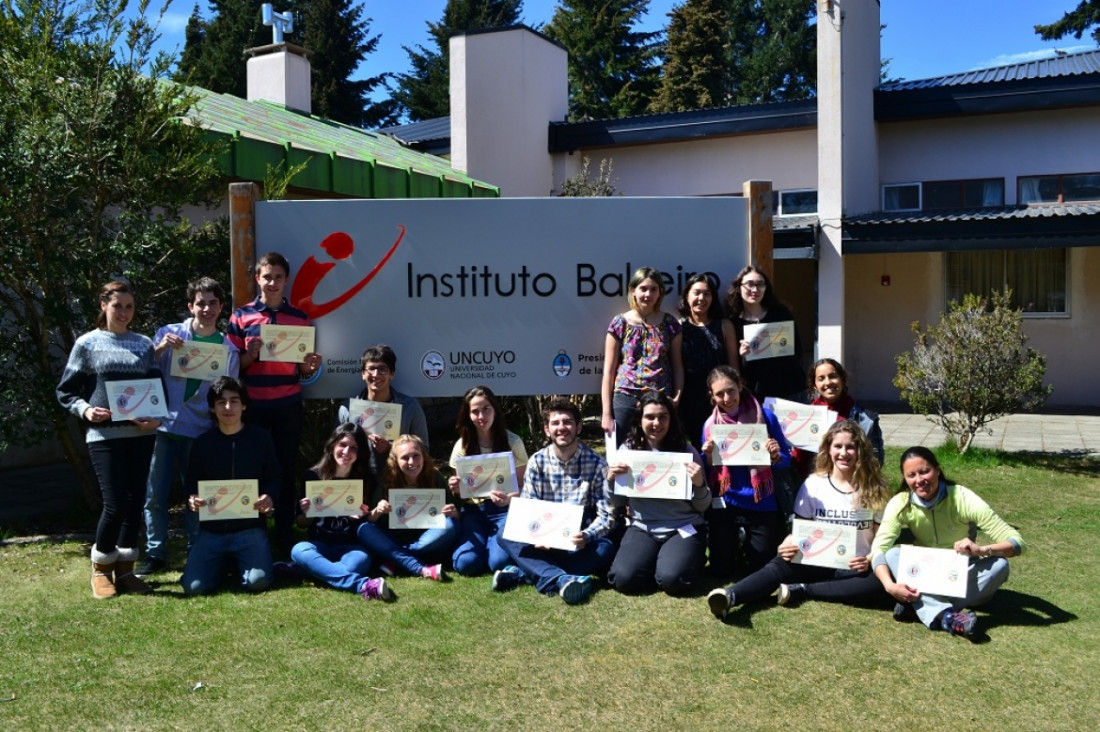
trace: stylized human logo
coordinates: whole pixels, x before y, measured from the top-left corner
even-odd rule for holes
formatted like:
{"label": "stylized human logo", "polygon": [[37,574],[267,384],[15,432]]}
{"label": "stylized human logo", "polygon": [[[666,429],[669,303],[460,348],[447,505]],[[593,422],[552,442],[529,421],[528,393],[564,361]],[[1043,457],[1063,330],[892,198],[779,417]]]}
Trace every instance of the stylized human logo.
{"label": "stylized human logo", "polygon": [[323,239],[319,245],[335,262],[320,262],[312,255],[304,262],[293,282],[290,297],[291,303],[303,311],[312,319],[318,319],[338,309],[358,294],[379,273],[396,251],[406,232],[405,226],[399,224],[397,238],[373,268],[357,283],[343,293],[321,304],[314,301],[314,292],[326,275],[342,261],[351,256],[355,248],[355,243],[351,236],[344,232],[334,232]]}

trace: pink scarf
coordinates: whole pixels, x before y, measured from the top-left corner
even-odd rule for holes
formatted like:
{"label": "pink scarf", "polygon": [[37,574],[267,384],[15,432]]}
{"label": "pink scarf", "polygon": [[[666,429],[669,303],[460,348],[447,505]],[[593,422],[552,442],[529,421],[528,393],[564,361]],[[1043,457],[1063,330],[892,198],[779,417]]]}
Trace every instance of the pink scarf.
{"label": "pink scarf", "polygon": [[[752,394],[746,390],[741,392],[741,400],[735,413],[727,414],[716,406],[712,413],[712,424],[765,424],[762,407]],[[753,489],[754,502],[758,503],[766,497],[774,494],[774,481],[771,466],[750,466],[750,482]],[[716,480],[719,488],[719,496],[724,495],[732,485],[732,475],[731,466],[718,465],[711,468],[711,480]]]}

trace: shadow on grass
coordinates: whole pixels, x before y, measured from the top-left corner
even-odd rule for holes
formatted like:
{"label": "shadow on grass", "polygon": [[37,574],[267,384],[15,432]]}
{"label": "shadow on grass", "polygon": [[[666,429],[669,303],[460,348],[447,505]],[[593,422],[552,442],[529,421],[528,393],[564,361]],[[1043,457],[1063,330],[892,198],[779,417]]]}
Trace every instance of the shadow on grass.
{"label": "shadow on grass", "polygon": [[960,454],[953,445],[948,444],[937,449],[936,453],[948,472],[953,468],[986,467],[994,466],[1016,468],[1025,468],[1054,471],[1059,473],[1100,479],[1100,458],[1080,450],[1066,450],[1058,453],[1042,452],[1012,452],[980,448],[971,448],[966,454]]}
{"label": "shadow on grass", "polygon": [[990,614],[980,623],[985,630],[1005,626],[1042,627],[1075,621],[1079,617],[1042,598],[1008,589],[999,589],[992,602],[978,609],[984,611],[989,610]]}

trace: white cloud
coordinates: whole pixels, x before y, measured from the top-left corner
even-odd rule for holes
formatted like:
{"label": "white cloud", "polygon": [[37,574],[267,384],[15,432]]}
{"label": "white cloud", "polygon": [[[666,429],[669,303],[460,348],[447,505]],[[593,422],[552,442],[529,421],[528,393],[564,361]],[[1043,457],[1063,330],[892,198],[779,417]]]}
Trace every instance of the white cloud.
{"label": "white cloud", "polygon": [[[1032,51],[1012,54],[1000,54],[987,61],[981,62],[972,67],[972,70],[1007,65],[1020,64],[1056,56],[1054,48],[1047,48]],[[1096,47],[1089,45],[1077,45],[1057,48],[1061,51],[1071,53],[1092,50]]]}

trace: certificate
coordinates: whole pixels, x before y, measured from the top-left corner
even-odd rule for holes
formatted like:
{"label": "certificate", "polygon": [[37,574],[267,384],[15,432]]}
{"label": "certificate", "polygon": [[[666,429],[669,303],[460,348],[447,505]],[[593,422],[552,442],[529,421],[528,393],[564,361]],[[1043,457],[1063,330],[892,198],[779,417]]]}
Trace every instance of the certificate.
{"label": "certificate", "polygon": [[363,499],[363,480],[319,480],[305,482],[306,495],[309,499],[310,505],[307,516],[311,518],[353,516],[359,514]]}
{"label": "certificate", "polygon": [[390,489],[389,500],[393,508],[390,517],[390,529],[429,529],[446,527],[446,519],[442,512],[446,502],[444,489]]}
{"label": "certificate", "polygon": [[672,499],[686,500],[690,498],[691,486],[687,473],[686,463],[693,460],[691,453],[680,453],[630,450],[620,448],[616,453],[616,462],[628,465],[628,472],[615,477],[615,494],[636,497]]}
{"label": "certificate", "polygon": [[838,569],[849,569],[848,561],[857,553],[857,527],[853,525],[799,519],[795,518],[792,523],[792,537],[800,550],[791,561],[795,563]]}
{"label": "certificate", "polygon": [[521,543],[572,551],[577,550],[570,537],[580,532],[585,508],[581,505],[564,503],[517,497],[511,500],[503,534],[504,538]]}
{"label": "certificate", "polygon": [[228,359],[227,345],[194,341],[185,341],[181,347],[173,350],[171,359],[170,376],[211,381],[227,373]]}
{"label": "certificate", "polygon": [[788,442],[797,448],[817,452],[823,435],[830,425],[836,421],[837,413],[822,405],[808,405],[777,398],[769,397],[764,400],[764,406],[772,409]]}
{"label": "certificate", "polygon": [[263,344],[260,354],[260,361],[272,361],[296,363],[304,362],[306,355],[314,352],[315,336],[315,328],[311,326],[299,326],[272,324],[262,324],[260,328],[260,334]]}
{"label": "certificate", "polygon": [[168,415],[167,406],[162,383],[158,378],[116,381],[107,381],[105,386],[113,422],[132,420],[136,418],[160,418]]}
{"label": "certificate", "polygon": [[966,596],[968,580],[969,558],[950,549],[941,549],[902,544],[900,547],[897,582],[905,584],[923,593],[960,598]]}
{"label": "certificate", "polygon": [[487,497],[493,491],[501,491],[507,493],[517,493],[518,489],[513,452],[505,452],[459,457],[455,458],[455,469],[459,480],[460,496],[464,498]]}
{"label": "certificate", "polygon": [[713,463],[717,465],[736,466],[771,465],[771,456],[765,446],[768,439],[767,424],[713,424],[710,428],[709,437],[716,444],[711,456]]}
{"label": "certificate", "polygon": [[198,481],[198,495],[207,502],[198,511],[200,521],[236,519],[257,519],[260,515],[253,505],[258,499],[258,482],[255,478],[246,480]]}
{"label": "certificate", "polygon": [[368,434],[377,434],[392,442],[400,435],[400,430],[402,411],[402,405],[394,402],[378,402],[364,399],[352,398],[349,402],[349,421],[353,422],[360,427]]}
{"label": "certificate", "polygon": [[743,330],[744,338],[749,344],[749,352],[743,357],[745,361],[750,361],[794,355],[794,321],[781,321],[779,322],[751,324],[745,325]]}
{"label": "certificate", "polygon": [[610,464],[616,462],[615,458],[618,448],[617,438],[615,429],[612,429],[611,433],[604,433],[605,449],[605,459]]}

